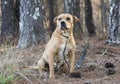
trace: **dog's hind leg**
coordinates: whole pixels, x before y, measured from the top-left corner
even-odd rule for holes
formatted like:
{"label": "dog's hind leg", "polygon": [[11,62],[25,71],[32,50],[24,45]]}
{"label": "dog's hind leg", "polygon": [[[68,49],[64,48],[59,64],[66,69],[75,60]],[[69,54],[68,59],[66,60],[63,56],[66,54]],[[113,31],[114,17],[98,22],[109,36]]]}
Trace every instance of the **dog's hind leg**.
{"label": "dog's hind leg", "polygon": [[44,59],[42,58],[39,60],[37,66],[38,64],[38,69],[40,69],[44,70],[45,69],[45,65],[46,63]]}
{"label": "dog's hind leg", "polygon": [[38,66],[37,64],[38,68],[38,69],[40,73],[40,77],[43,78],[47,78],[48,76],[48,72],[46,71],[46,67],[45,66],[47,62],[43,59],[45,58],[41,58],[38,62]]}

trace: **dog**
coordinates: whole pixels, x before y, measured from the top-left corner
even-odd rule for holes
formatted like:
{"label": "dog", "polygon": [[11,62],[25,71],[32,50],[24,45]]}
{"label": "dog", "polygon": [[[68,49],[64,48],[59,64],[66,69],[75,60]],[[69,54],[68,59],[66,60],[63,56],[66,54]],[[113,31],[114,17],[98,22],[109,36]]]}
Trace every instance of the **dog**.
{"label": "dog", "polygon": [[[56,24],[56,28],[52,35],[50,40],[48,42],[45,48],[45,50],[42,57],[41,57],[39,61],[38,59],[37,67],[41,75],[42,74],[43,74],[46,69],[45,65],[46,66],[47,63],[49,66],[49,78],[54,78],[54,62],[63,62],[64,60],[63,54],[65,46],[65,44],[66,46],[65,55],[69,61],[70,65],[70,72],[71,74],[74,70],[75,62],[75,56],[76,44],[74,39],[73,32],[74,23],[79,21],[79,19],[77,17],[67,13],[62,13],[64,14],[61,14],[58,16],[54,18],[54,23]],[[68,38],[67,44],[68,45],[66,45],[66,41]]]}

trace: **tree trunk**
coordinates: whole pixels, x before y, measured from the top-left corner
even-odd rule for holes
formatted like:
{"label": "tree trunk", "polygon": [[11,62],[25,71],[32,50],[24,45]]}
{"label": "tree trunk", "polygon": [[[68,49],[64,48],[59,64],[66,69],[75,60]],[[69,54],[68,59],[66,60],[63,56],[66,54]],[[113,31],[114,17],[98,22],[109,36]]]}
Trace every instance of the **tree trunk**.
{"label": "tree trunk", "polygon": [[[57,1],[53,0],[52,1],[52,5],[51,5],[53,9],[53,18],[59,15],[64,12],[63,3],[64,0],[55,0]],[[56,25],[54,23],[54,31],[56,29]],[[51,18],[51,15],[50,16]]]}
{"label": "tree trunk", "polygon": [[45,0],[46,8],[46,18],[47,16],[46,21],[47,19],[46,24],[48,25],[47,28],[48,33],[50,37],[51,37],[51,36],[55,29],[53,21],[54,17],[54,13],[53,9],[54,5],[53,4],[53,0]]}
{"label": "tree trunk", "polygon": [[31,45],[31,44],[35,44],[42,43],[46,41],[45,37],[46,35],[45,36],[45,31],[43,23],[44,17],[44,6],[41,4],[43,3],[42,0],[20,0],[20,24],[19,22],[20,28],[20,33],[18,45],[19,48],[25,48]]}
{"label": "tree trunk", "polygon": [[49,16],[50,22],[50,28],[52,32],[55,30],[53,23],[54,16],[53,11],[53,0],[48,0],[49,8],[49,12],[50,18]]}
{"label": "tree trunk", "polygon": [[15,0],[15,14],[18,21],[20,21],[20,0]]}
{"label": "tree trunk", "polygon": [[109,21],[109,29],[108,27],[109,35],[109,42],[112,43],[116,43],[120,44],[120,0],[110,0],[110,8]]}
{"label": "tree trunk", "polygon": [[91,0],[85,0],[85,21],[88,32],[88,33],[90,36],[96,34],[95,29],[96,29],[93,21],[93,15],[92,17],[93,13],[92,15],[92,9]]}
{"label": "tree trunk", "polygon": [[[80,18],[80,0],[64,0],[64,11],[65,13],[69,13],[78,17],[78,18]],[[82,30],[80,22],[79,22],[75,25],[74,30],[75,33],[79,30],[81,35],[83,31]],[[82,35],[81,36],[82,36]]]}
{"label": "tree trunk", "polygon": [[101,25],[98,32],[99,32],[99,38],[102,39],[106,38],[107,34],[107,25],[108,27],[107,20],[108,20],[107,13],[107,4],[110,4],[106,1],[108,0],[104,1],[106,0],[100,0],[100,7],[101,11],[100,9],[101,13],[100,16],[101,14],[101,21],[100,19]]}
{"label": "tree trunk", "polygon": [[16,15],[15,19],[16,25],[15,35],[17,35],[18,37],[19,33],[19,27],[20,15],[20,0],[15,0],[15,6],[14,8],[15,12],[15,17]]}
{"label": "tree trunk", "polygon": [[100,31],[100,35],[103,35],[105,26],[105,20],[108,18],[106,17],[105,16],[106,12],[105,9],[105,5],[104,0],[100,0],[101,12],[101,26]]}
{"label": "tree trunk", "polygon": [[15,26],[16,28],[15,20],[14,7],[14,0],[2,0],[2,21],[1,34],[3,37],[13,36],[15,32]]}

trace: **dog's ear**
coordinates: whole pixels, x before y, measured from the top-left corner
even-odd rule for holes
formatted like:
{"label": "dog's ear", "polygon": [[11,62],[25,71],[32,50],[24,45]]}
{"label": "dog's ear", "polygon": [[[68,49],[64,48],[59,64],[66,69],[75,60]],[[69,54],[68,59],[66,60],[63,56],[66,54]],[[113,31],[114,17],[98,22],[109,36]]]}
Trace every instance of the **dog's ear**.
{"label": "dog's ear", "polygon": [[53,21],[54,23],[55,25],[57,21],[57,19],[58,17],[55,17]]}
{"label": "dog's ear", "polygon": [[73,15],[73,19],[75,23],[78,22],[80,22],[80,19],[77,17]]}

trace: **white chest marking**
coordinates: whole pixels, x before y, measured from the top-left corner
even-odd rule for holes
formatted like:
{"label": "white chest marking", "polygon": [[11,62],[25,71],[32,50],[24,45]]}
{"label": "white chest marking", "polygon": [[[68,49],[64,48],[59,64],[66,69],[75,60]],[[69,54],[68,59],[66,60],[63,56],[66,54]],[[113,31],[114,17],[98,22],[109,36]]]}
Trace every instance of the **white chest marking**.
{"label": "white chest marking", "polygon": [[[61,60],[63,60],[63,54],[65,54],[65,56],[68,55],[68,54],[70,50],[70,46],[69,48],[67,43],[66,48],[66,50],[65,48],[65,44],[64,44],[60,46],[59,55]],[[64,48],[65,49],[65,53],[62,52],[64,52]]]}

